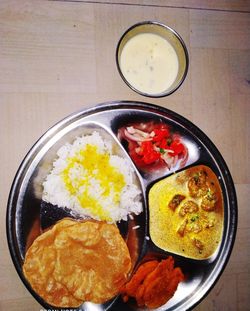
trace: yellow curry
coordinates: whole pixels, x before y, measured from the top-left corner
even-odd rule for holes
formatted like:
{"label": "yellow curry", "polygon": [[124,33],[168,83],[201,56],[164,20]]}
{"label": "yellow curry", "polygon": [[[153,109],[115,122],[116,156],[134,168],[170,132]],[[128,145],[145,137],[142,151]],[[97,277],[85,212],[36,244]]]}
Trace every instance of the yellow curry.
{"label": "yellow curry", "polygon": [[175,174],[156,183],[149,191],[150,236],[153,242],[160,248],[189,258],[198,259],[207,259],[215,252],[221,240],[223,228],[223,201],[221,189],[217,177],[209,167],[203,165],[199,165]]}

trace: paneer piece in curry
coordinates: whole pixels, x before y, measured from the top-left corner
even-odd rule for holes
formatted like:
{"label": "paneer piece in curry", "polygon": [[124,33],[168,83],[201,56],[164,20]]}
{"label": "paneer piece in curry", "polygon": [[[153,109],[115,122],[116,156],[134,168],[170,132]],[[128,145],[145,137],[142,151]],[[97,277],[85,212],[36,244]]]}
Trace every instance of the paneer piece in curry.
{"label": "paneer piece in curry", "polygon": [[203,165],[199,165],[172,175],[158,182],[149,190],[150,233],[152,240],[157,246],[165,250],[190,258],[203,260],[211,257],[218,247],[221,240],[223,228],[223,202],[222,193],[218,179],[212,170],[208,167]]}

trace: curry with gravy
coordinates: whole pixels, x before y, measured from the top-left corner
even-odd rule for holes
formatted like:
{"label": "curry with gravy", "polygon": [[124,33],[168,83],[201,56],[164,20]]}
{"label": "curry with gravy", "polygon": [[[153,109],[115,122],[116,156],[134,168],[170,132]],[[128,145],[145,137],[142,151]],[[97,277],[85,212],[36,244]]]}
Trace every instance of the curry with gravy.
{"label": "curry with gravy", "polygon": [[221,240],[223,228],[223,203],[222,192],[217,178],[213,171],[208,167],[203,165],[199,165],[172,175],[160,181],[153,185],[149,192],[150,233],[151,238],[155,245],[164,250],[170,251],[176,254],[189,258],[202,260],[211,257],[216,250]]}

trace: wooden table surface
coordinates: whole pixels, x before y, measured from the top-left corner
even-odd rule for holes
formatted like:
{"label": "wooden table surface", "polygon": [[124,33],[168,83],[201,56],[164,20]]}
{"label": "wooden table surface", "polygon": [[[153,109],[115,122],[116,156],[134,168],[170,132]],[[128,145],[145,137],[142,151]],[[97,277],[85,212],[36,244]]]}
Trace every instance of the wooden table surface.
{"label": "wooden table surface", "polygon": [[[136,100],[148,102],[168,108],[184,116],[200,127],[215,144],[225,159],[233,177],[237,193],[239,215],[236,242],[228,264],[218,282],[209,294],[194,310],[207,311],[250,310],[249,290],[250,280],[249,264],[250,226],[250,186],[249,143],[250,125],[250,1],[223,0],[187,1],[141,0],[65,1],[20,1],[0,0],[0,160],[1,165],[0,186],[0,310],[17,311],[38,311],[43,308],[36,302],[23,285],[18,276],[10,258],[6,237],[5,218],[8,195],[12,181],[22,159],[36,140],[53,124],[69,114],[83,108],[93,106],[98,103],[113,100]],[[190,57],[190,66],[187,78],[181,88],[169,97],[158,99],[151,99],[138,95],[130,90],[123,82],[118,73],[115,62],[115,53],[116,45],[122,33],[131,25],[142,20],[156,20],[164,23],[175,29],[183,38],[187,45]]]}

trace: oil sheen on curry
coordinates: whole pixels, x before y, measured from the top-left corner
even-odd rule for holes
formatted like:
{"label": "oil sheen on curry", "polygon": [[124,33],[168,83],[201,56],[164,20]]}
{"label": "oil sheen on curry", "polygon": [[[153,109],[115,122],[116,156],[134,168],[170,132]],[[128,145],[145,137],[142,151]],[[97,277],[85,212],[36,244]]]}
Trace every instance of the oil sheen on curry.
{"label": "oil sheen on curry", "polygon": [[211,257],[218,247],[221,240],[223,228],[223,201],[221,189],[217,178],[211,169],[207,166],[199,165],[172,175],[158,182],[150,189],[149,196],[150,224],[150,233],[152,241],[160,248],[189,258],[201,260]]}

